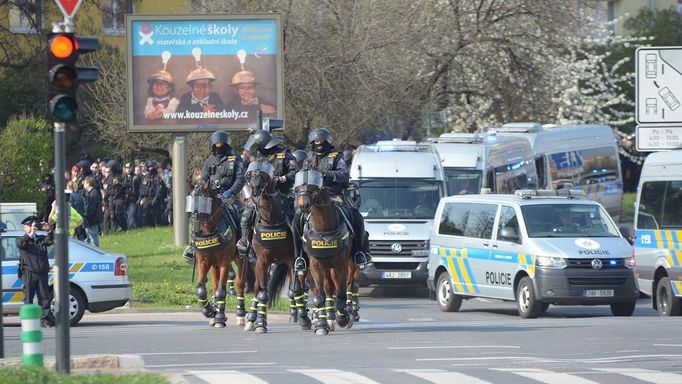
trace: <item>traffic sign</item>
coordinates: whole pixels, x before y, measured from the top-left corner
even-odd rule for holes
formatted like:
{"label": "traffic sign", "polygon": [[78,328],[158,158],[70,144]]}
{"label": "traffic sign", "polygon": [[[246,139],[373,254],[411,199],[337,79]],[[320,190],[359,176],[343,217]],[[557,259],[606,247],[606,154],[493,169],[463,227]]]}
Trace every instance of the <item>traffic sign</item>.
{"label": "traffic sign", "polygon": [[642,126],[638,125],[636,128],[636,149],[641,152],[665,150],[680,148],[682,148],[682,126],[672,126],[658,125]]}
{"label": "traffic sign", "polygon": [[83,0],[54,0],[60,9],[63,14],[65,18],[72,18],[78,10]]}
{"label": "traffic sign", "polygon": [[682,47],[643,47],[636,50],[636,119],[639,124],[682,124]]}

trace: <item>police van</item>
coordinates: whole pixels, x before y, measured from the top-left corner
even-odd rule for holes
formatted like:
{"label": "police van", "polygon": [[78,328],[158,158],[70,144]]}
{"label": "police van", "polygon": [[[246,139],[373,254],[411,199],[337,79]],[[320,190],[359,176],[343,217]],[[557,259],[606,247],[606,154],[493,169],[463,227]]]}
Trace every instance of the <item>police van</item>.
{"label": "police van", "polygon": [[357,188],[361,197],[360,210],[365,222],[365,227],[369,234],[370,250],[374,263],[362,271],[361,284],[408,285],[424,285],[427,277],[426,265],[428,261],[429,235],[438,202],[445,194],[445,190],[441,160],[433,147],[427,144],[419,144],[413,141],[395,141],[380,141],[374,145],[361,146],[354,156],[350,173],[351,181]]}
{"label": "police van", "polygon": [[482,133],[445,133],[435,140],[433,145],[437,150],[441,158],[447,187],[447,195],[476,194],[485,189],[495,193],[513,193],[516,189],[536,188],[537,171],[535,167],[533,151],[528,141],[524,138],[506,137],[499,137],[494,130]]}
{"label": "police van", "polygon": [[520,190],[511,195],[492,194],[451,196],[442,199],[437,210],[430,239],[429,275],[427,284],[442,311],[457,311],[465,298],[482,297],[516,301],[518,312],[524,318],[536,318],[551,305],[610,305],[612,313],[617,316],[629,316],[633,313],[638,295],[633,272],[634,260],[630,244],[621,235],[612,219],[600,205],[585,198],[582,191],[569,189],[560,191],[538,190]]}
{"label": "police van", "polygon": [[621,167],[616,138],[611,127],[606,125],[542,125],[538,123],[510,123],[496,129],[498,136],[517,137],[527,138],[535,155],[535,161],[538,174],[538,188],[556,190],[566,188],[582,189],[588,198],[602,204],[615,221],[619,222],[622,209],[623,187]]}
{"label": "police van", "polygon": [[645,160],[640,177],[635,206],[635,238],[634,251],[637,264],[635,271],[636,280],[639,290],[646,295],[652,297],[653,308],[657,310],[660,315],[673,316],[681,314],[682,286],[682,149],[651,153]]}

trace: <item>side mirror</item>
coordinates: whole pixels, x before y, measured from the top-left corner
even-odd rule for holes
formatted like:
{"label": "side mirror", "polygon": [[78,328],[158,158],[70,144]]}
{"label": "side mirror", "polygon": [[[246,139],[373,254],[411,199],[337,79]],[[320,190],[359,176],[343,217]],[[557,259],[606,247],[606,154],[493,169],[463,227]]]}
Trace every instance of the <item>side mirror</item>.
{"label": "side mirror", "polygon": [[630,228],[625,226],[619,226],[619,230],[622,236],[632,245],[633,243],[633,234]]}
{"label": "side mirror", "polygon": [[520,239],[519,236],[516,231],[515,228],[511,227],[503,227],[500,232],[500,237],[509,240],[516,242]]}

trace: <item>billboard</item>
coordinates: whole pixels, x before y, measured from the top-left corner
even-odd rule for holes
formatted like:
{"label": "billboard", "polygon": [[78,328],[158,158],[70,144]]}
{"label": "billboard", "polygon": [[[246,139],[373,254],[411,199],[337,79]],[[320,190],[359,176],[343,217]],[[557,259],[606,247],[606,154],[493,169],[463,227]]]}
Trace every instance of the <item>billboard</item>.
{"label": "billboard", "polygon": [[244,130],[256,124],[258,110],[262,111],[264,117],[283,119],[282,37],[280,15],[126,15],[127,93],[127,119],[129,132],[187,132],[225,130]]}

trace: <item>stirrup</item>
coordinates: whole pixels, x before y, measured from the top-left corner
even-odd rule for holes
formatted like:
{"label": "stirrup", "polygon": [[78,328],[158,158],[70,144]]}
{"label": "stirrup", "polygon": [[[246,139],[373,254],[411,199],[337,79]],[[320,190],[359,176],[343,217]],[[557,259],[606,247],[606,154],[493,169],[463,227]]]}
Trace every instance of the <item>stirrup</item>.
{"label": "stirrup", "polygon": [[353,259],[354,262],[358,268],[362,270],[363,269],[370,263],[371,259],[372,258],[368,258],[368,255],[361,251],[359,251],[354,254]]}
{"label": "stirrup", "polygon": [[237,247],[240,257],[242,257],[246,256],[246,255],[249,244],[247,237],[243,237],[238,240],[236,246]]}
{"label": "stirrup", "polygon": [[182,256],[188,261],[193,261],[195,257],[191,246],[187,246],[184,251]]}
{"label": "stirrup", "polygon": [[307,268],[307,264],[305,258],[304,258],[300,256],[298,257],[297,257],[294,263],[294,270],[297,271],[305,271]]}

